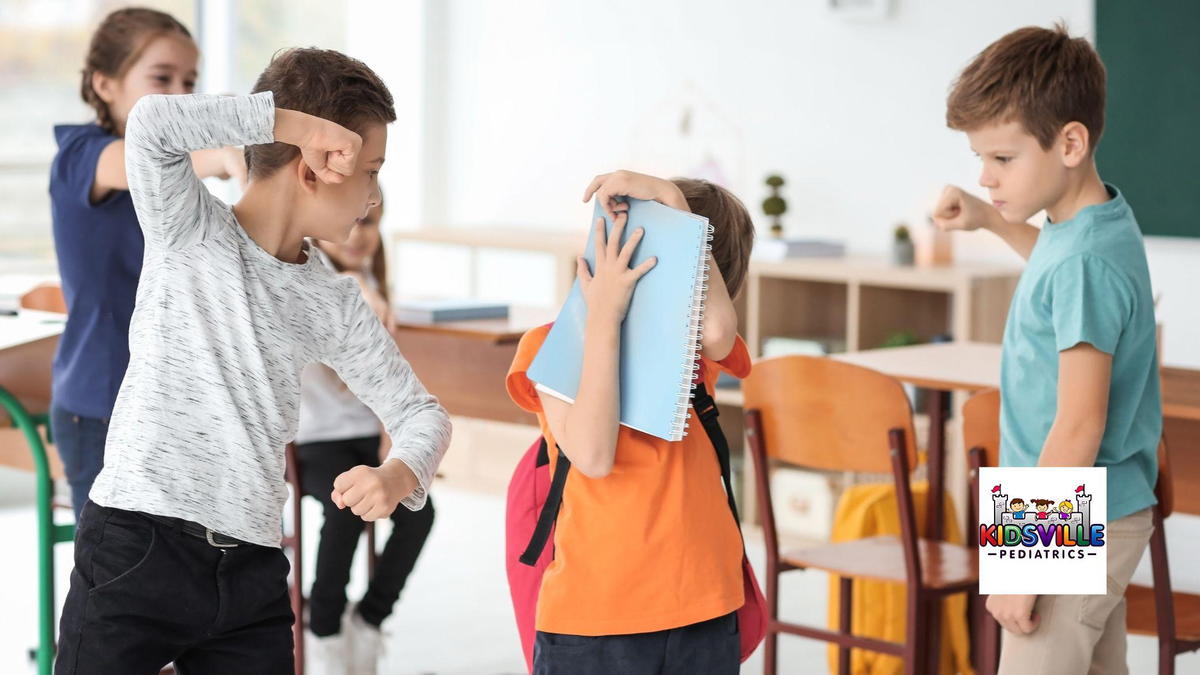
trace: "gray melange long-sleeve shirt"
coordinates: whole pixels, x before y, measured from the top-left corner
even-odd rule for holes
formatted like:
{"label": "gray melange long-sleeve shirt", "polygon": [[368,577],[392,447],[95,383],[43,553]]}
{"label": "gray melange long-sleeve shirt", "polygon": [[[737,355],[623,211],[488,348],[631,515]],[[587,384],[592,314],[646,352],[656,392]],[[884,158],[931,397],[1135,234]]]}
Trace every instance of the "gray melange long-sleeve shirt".
{"label": "gray melange long-sleeve shirt", "polygon": [[284,447],[296,432],[302,368],[313,361],[327,364],[380,419],[394,442],[390,456],[408,464],[421,484],[402,504],[419,510],[450,439],[449,416],[419,382],[384,327],[363,300],[356,281],[339,276],[311,254],[302,265],[282,262],[258,246],[237,222],[229,206],[212,196],[194,173],[188,153],[199,149],[273,142],[274,104],[270,92],[242,97],[146,95],[135,106],[128,119],[125,143],[129,187],[145,238],[144,264],[130,329],[130,363],[117,398],[107,437],[105,462],[89,496],[100,505],[192,520],[221,533],[264,546],[279,546],[282,508],[286,500]]}

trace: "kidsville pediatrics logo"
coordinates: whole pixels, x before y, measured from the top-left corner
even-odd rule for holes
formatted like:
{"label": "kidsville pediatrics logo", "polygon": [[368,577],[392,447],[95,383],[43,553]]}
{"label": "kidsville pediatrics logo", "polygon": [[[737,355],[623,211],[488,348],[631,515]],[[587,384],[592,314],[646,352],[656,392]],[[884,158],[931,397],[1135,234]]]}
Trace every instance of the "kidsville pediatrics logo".
{"label": "kidsville pediatrics logo", "polygon": [[1103,594],[1107,593],[1106,486],[1106,469],[1097,467],[1081,468],[982,468],[979,479],[978,544],[981,594],[1023,594],[1054,595]]}

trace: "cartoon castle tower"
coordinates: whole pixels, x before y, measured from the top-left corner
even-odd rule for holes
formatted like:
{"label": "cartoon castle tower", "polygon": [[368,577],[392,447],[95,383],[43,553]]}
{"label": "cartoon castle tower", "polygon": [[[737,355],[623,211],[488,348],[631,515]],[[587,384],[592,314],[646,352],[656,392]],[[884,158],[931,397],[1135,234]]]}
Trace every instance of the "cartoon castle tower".
{"label": "cartoon castle tower", "polygon": [[1008,501],[1008,495],[1001,492],[1001,485],[997,485],[992,488],[991,496],[993,500],[994,510],[994,523],[999,526],[1003,521],[1003,513],[1005,512]]}
{"label": "cartoon castle tower", "polygon": [[1077,511],[1082,515],[1082,525],[1084,533],[1090,533],[1090,503],[1093,495],[1085,493],[1085,485],[1080,485],[1076,490]]}

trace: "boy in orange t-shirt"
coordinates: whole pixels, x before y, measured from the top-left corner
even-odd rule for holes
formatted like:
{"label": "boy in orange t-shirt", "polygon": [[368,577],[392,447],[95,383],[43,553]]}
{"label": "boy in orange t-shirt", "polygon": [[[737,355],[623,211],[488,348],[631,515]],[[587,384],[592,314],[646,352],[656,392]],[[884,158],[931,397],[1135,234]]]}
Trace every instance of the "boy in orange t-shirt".
{"label": "boy in orange t-shirt", "polygon": [[745,345],[737,334],[737,316],[732,301],[745,279],[753,238],[753,224],[742,203],[728,191],[705,181],[682,179],[670,181],[624,171],[598,176],[586,190],[584,201],[595,195],[615,219],[612,235],[606,239],[603,219],[597,220],[595,269],[579,258],[578,275],[588,310],[580,384],[574,405],[539,393],[525,374],[550,329],[545,325],[524,335],[506,381],[509,393],[518,406],[537,415],[549,448],[560,446],[574,467],[566,483],[555,532],[554,557],[543,578],[537,610],[534,672],[538,674],[737,673],[739,666],[739,638],[735,612],[743,605],[742,542],[723,487],[716,452],[694,415],[684,439],[674,443],[618,425],[620,331],[636,282],[656,264],[654,258],[631,270],[628,264],[642,234],[638,229],[623,247],[619,243],[627,216],[618,196],[652,200],[706,216],[714,228],[709,289],[703,324],[700,376],[710,392],[721,370],[743,379],[752,365]]}

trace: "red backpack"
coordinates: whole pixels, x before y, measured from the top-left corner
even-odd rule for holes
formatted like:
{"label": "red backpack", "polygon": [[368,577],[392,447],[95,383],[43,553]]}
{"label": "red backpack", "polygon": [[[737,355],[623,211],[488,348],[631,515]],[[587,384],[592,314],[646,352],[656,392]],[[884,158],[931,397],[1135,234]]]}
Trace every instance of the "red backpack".
{"label": "red backpack", "polygon": [[[506,514],[506,564],[511,596],[523,650],[528,667],[532,673],[536,607],[543,575],[553,558],[552,535],[571,461],[560,450],[553,477],[549,471],[549,455],[546,441],[543,436],[533,443],[517,464],[508,488]],[[748,560],[743,552],[743,578],[745,603],[737,612],[741,646],[741,660],[745,661],[763,640],[767,620],[765,599]],[[740,522],[732,487],[728,445],[717,421],[717,407],[701,381],[693,387],[693,405],[716,451],[729,504],[736,522]]]}

